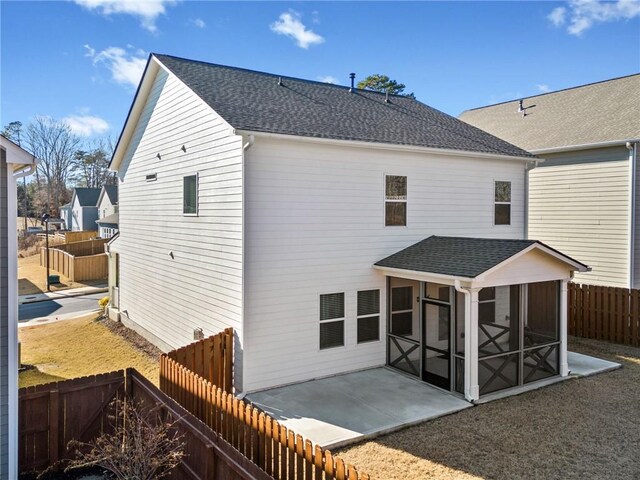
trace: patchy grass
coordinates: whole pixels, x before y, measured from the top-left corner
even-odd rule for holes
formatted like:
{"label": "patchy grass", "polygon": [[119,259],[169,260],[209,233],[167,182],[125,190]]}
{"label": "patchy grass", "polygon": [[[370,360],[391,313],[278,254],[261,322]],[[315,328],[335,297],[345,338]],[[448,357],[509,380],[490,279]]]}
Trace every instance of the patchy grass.
{"label": "patchy grass", "polygon": [[612,478],[623,480],[640,479],[640,349],[591,340],[571,339],[570,350],[612,360],[624,364],[622,369],[592,377],[570,380],[521,395],[499,400],[409,428],[334,452],[379,480],[410,479],[438,479],[442,480],[465,479],[595,479]]}
{"label": "patchy grass", "polygon": [[[18,259],[18,273],[19,295],[28,295],[46,292],[46,268],[39,265],[39,255],[32,256]],[[51,285],[51,291],[57,291],[88,286],[106,286],[107,280],[91,280],[80,282],[71,282],[67,277],[60,275],[61,284]],[[59,274],[55,271],[51,270],[51,274]]]}
{"label": "patchy grass", "polygon": [[35,367],[20,373],[19,378],[20,387],[35,385],[55,381],[113,371],[129,367],[135,368],[154,383],[158,383],[160,351],[139,338],[132,332],[125,337],[118,332],[119,326],[112,326],[113,322],[96,320],[96,315],[92,314],[72,320],[61,321],[38,326],[19,328],[19,334],[23,363]]}

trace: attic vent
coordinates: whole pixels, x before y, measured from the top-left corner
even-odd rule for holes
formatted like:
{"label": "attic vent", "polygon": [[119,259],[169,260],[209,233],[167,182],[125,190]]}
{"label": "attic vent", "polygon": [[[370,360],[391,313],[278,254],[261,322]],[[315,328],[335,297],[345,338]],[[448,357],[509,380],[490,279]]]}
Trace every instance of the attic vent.
{"label": "attic vent", "polygon": [[152,173],[154,174],[147,174],[145,178],[147,182],[157,181],[157,173]]}

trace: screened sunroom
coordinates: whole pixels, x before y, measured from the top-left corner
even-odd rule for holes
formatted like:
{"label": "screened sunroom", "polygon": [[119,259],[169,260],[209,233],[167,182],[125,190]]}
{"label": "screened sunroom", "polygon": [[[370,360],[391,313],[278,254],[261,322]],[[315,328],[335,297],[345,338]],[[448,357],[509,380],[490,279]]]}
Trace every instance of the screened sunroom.
{"label": "screened sunroom", "polygon": [[531,384],[556,376],[568,376],[566,320],[567,284],[575,271],[587,271],[588,267],[537,241],[440,237],[432,236],[376,263],[375,267],[387,276],[387,365],[437,387],[464,395],[468,401],[478,401],[482,395]]}

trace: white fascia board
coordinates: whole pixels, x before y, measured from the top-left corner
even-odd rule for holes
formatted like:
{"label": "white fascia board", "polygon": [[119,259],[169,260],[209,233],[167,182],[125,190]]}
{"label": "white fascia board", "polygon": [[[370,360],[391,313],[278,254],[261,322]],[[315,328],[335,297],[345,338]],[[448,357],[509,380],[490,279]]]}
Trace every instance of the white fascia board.
{"label": "white fascia board", "polygon": [[473,278],[448,275],[403,269],[373,265],[373,268],[380,271],[386,275],[401,278],[429,282],[440,283],[454,285],[456,281],[463,283],[467,286],[473,282]]}
{"label": "white fascia board", "polygon": [[592,149],[626,145],[627,142],[635,143],[640,142],[640,138],[633,139],[627,139],[611,141],[584,144],[570,145],[530,150],[530,152],[536,155],[540,155],[550,153],[558,153],[570,151]]}
{"label": "white fascia board", "polygon": [[564,255],[537,242],[536,242],[500,263],[482,273],[475,278],[476,281],[481,282],[489,275],[503,268],[507,265],[516,260],[522,256],[535,249],[539,250],[553,257],[557,260],[571,267],[574,271],[585,272],[590,271],[590,268]]}
{"label": "white fascia board", "polygon": [[18,165],[13,169],[16,170],[20,169],[26,165],[33,165],[37,163],[37,160],[34,155],[0,134],[0,146],[5,149],[7,153],[6,158],[8,164]]}
{"label": "white fascia board", "polygon": [[109,171],[117,172],[127,150],[132,136],[134,132],[149,95],[159,68],[159,63],[153,55],[150,55],[141,80],[135,95],[117,143],[109,165]]}
{"label": "white fascia board", "polygon": [[282,140],[299,141],[310,143],[351,147],[358,148],[372,148],[381,150],[402,151],[408,152],[427,153],[451,156],[493,159],[523,162],[532,162],[540,159],[533,157],[524,157],[496,154],[468,151],[415,146],[351,140],[331,139],[282,134],[238,129],[237,133],[245,135],[254,135],[255,137],[270,138]]}

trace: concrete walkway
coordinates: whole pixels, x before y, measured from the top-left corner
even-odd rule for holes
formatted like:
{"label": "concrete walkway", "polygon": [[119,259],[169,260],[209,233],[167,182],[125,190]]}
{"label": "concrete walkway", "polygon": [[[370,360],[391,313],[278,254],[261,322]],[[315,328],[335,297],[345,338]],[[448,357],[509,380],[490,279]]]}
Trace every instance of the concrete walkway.
{"label": "concrete walkway", "polygon": [[[389,432],[407,426],[456,412],[474,406],[462,398],[385,368],[375,368],[286,386],[249,394],[246,399],[297,433],[323,447],[334,448]],[[568,351],[569,377],[554,377],[508,390],[482,396],[477,403],[481,404],[519,394],[573,378],[588,376],[620,368],[620,364]]]}
{"label": "concrete walkway", "polygon": [[456,412],[471,407],[471,404],[453,395],[385,368],[375,368],[258,392],[248,395],[248,400],[297,433],[323,447],[335,447],[394,430],[402,427]]}
{"label": "concrete walkway", "polygon": [[20,305],[24,304],[49,301],[94,294],[108,292],[108,288],[107,285],[99,286],[92,286],[70,289],[52,292],[24,295],[19,296],[19,303]]}

